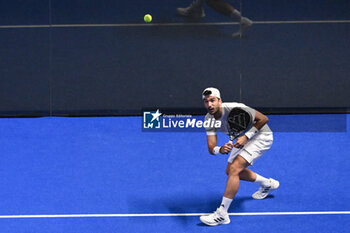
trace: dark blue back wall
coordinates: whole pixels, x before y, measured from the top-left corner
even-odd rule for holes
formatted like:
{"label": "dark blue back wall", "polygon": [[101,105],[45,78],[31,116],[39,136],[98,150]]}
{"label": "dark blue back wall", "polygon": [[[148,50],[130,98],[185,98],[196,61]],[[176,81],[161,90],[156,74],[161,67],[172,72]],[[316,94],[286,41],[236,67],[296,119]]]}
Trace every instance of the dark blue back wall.
{"label": "dark blue back wall", "polygon": [[[184,19],[176,15],[176,8],[188,6],[192,1],[182,0],[150,1],[138,0],[133,1],[121,0],[14,0],[0,2],[0,115],[46,115],[137,114],[145,107],[164,108],[185,108],[194,110],[202,107],[201,92],[206,86],[214,86],[222,90],[223,101],[241,101],[254,107],[268,111],[294,109],[305,111],[314,109],[349,108],[350,68],[350,2],[346,0],[308,0],[302,1],[270,0],[229,1],[246,16],[254,20],[255,24],[242,39],[232,39],[231,34],[239,28],[237,24],[205,25],[199,23],[236,22],[219,14],[205,5],[206,17],[195,21]],[[142,16],[147,13],[153,14],[152,24],[145,26]],[[329,21],[325,23],[309,22],[314,20]],[[121,24],[112,26],[102,26],[102,24]],[[345,22],[331,22],[331,20],[345,20]],[[285,23],[294,20],[306,22]],[[84,24],[85,26],[73,26],[73,24]],[[181,24],[164,26],[169,23]]]}

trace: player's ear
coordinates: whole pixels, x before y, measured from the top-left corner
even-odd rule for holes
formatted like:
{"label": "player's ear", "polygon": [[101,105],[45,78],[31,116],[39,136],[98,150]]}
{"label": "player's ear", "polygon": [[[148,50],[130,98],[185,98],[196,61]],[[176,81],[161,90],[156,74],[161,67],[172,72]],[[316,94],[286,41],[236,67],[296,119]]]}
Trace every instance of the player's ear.
{"label": "player's ear", "polygon": [[221,98],[218,98],[220,104],[221,102],[222,104],[222,102]]}

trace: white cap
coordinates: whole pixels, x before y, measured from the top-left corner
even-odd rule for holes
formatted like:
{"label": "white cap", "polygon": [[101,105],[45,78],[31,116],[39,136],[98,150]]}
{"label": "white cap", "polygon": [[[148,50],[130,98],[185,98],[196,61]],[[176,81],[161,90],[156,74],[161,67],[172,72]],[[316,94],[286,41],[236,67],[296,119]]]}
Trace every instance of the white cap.
{"label": "white cap", "polygon": [[217,88],[211,87],[209,87],[205,89],[202,93],[202,99],[205,99],[203,98],[210,96],[208,97],[214,96],[212,97],[216,97],[220,99],[221,99],[220,92]]}

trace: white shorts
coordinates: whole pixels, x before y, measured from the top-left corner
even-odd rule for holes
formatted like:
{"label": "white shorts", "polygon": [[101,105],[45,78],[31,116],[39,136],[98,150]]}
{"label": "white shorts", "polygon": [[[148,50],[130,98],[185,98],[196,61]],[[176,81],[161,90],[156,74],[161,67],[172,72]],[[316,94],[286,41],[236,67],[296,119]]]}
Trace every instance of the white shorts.
{"label": "white shorts", "polygon": [[228,159],[228,163],[232,163],[235,158],[239,155],[241,156],[251,165],[259,158],[269,149],[271,148],[273,141],[273,133],[271,132],[260,132],[260,133],[256,135],[246,143],[246,145],[241,149],[239,149],[233,148]]}

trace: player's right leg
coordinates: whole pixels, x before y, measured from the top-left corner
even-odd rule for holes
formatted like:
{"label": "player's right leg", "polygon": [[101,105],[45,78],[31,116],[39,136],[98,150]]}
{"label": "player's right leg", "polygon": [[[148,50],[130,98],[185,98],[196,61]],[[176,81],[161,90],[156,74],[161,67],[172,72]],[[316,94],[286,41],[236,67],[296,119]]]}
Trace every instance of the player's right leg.
{"label": "player's right leg", "polygon": [[224,195],[223,200],[219,208],[213,213],[209,215],[205,215],[200,217],[200,219],[203,223],[207,225],[214,226],[222,224],[230,224],[230,219],[228,214],[228,210],[232,201],[238,190],[240,181],[239,175],[241,171],[243,171],[249,164],[244,158],[239,155],[231,162],[233,163],[228,163],[227,170],[228,176]]}
{"label": "player's right leg", "polygon": [[177,8],[177,13],[182,16],[194,18],[200,18],[205,17],[205,13],[203,7],[204,0],[194,0],[191,4],[191,5],[185,8]]}

